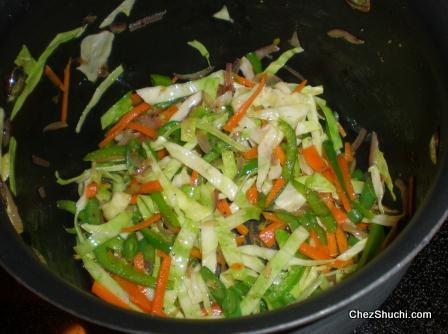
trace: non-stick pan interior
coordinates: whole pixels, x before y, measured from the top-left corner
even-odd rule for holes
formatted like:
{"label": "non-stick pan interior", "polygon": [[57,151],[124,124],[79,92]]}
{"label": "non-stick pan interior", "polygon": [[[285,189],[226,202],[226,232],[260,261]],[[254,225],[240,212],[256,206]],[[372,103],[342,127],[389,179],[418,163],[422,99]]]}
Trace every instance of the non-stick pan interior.
{"label": "non-stick pan interior", "polygon": [[[287,63],[302,74],[313,85],[324,84],[324,96],[340,117],[352,140],[361,127],[377,132],[394,178],[406,179],[415,174],[417,207],[422,202],[438,170],[429,159],[428,144],[431,136],[439,127],[445,132],[446,120],[442,118],[447,102],[443,96],[442,76],[446,73],[441,64],[438,54],[418,17],[405,1],[373,1],[372,11],[366,14],[352,10],[344,0],[296,1],[273,0],[255,1],[137,1],[130,19],[120,15],[118,21],[128,22],[167,9],[164,20],[132,33],[126,32],[116,35],[109,66],[111,70],[122,63],[126,72],[105,95],[89,116],[81,134],[74,134],[74,127],[82,110],[93,93],[95,86],[85,80],[79,71],[73,71],[70,97],[69,128],[53,132],[41,133],[44,126],[58,119],[59,107],[51,101],[58,92],[47,79],[43,78],[14,122],[12,131],[18,142],[17,174],[18,204],[25,226],[24,240],[42,256],[48,268],[61,278],[82,289],[88,289],[90,281],[78,261],[73,259],[74,238],[63,229],[72,226],[72,218],[56,208],[55,200],[76,198],[76,188],[56,186],[54,173],[57,169],[63,177],[75,176],[83,170],[82,157],[96,146],[101,137],[99,116],[122,95],[131,89],[150,85],[149,73],[190,73],[201,69],[206,65],[197,52],[188,46],[187,42],[195,38],[205,44],[210,52],[212,63],[218,68],[246,53],[268,44],[279,36],[282,49],[289,48],[288,40],[296,29],[305,51]],[[83,18],[88,15],[98,15],[98,20],[86,33],[98,32],[98,23],[117,5],[106,0],[50,1],[2,1],[0,5],[0,58],[0,75],[5,76],[13,67],[13,61],[22,44],[26,44],[36,58],[56,33],[80,26]],[[79,57],[79,40],[61,46],[48,62],[60,74],[68,57]],[[329,38],[326,33],[331,28],[342,28],[365,40],[364,45],[352,45],[342,40]],[[225,3],[235,22],[231,23],[214,19],[212,15]],[[51,162],[50,168],[38,167],[31,162],[32,153]],[[289,81],[298,81],[287,72],[281,72],[280,76]],[[38,187],[44,187],[48,197],[43,199],[38,196]],[[10,111],[3,94],[0,101]]]}

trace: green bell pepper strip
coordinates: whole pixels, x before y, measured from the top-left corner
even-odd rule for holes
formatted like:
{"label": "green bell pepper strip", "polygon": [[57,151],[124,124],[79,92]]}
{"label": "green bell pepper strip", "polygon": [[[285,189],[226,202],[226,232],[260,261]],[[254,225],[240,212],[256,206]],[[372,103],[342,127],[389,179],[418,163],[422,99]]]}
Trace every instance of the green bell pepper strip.
{"label": "green bell pepper strip", "polygon": [[372,182],[371,178],[368,178],[368,179],[365,183],[361,193],[360,198],[359,200],[361,205],[366,209],[370,209],[373,205],[377,199],[375,193]]}
{"label": "green bell pepper strip", "polygon": [[210,163],[214,161],[220,157],[221,155],[220,150],[215,147],[214,147],[206,153],[203,157],[203,158],[206,162]]}
{"label": "green bell pepper strip", "polygon": [[95,198],[90,198],[87,202],[85,208],[79,213],[78,217],[83,223],[91,225],[100,225],[102,222],[102,218],[101,220],[102,215],[99,201],[94,197]]}
{"label": "green bell pepper strip", "polygon": [[241,300],[238,292],[233,286],[229,288],[226,291],[225,297],[222,303],[222,309],[225,316],[230,318],[235,317],[241,316],[241,305],[240,307]]}
{"label": "green bell pepper strip", "polygon": [[282,176],[286,184],[288,183],[292,176],[294,172],[294,167],[297,160],[298,155],[297,142],[295,132],[291,126],[288,123],[281,119],[279,119],[278,124],[280,129],[283,133],[286,139],[287,144],[286,145],[286,150],[285,154],[286,156],[286,160],[282,172]]}
{"label": "green bell pepper strip", "polygon": [[109,253],[109,250],[112,246],[109,241],[97,247],[94,250],[95,257],[97,261],[102,267],[108,271],[140,285],[151,287],[155,287],[155,278],[139,271],[135,269],[129,264],[128,264],[123,260]]}
{"label": "green bell pepper strip", "polygon": [[146,240],[149,244],[155,248],[160,250],[166,253],[170,253],[172,246],[172,242],[171,240],[167,240],[161,233],[158,233],[148,228],[145,228],[140,230]]}
{"label": "green bell pepper strip", "polygon": [[158,208],[160,213],[166,221],[168,223],[172,226],[175,227],[180,227],[180,224],[176,214],[172,208],[167,204],[161,192],[155,192],[150,194],[151,198]]}
{"label": "green bell pepper strip", "polygon": [[242,298],[247,294],[250,289],[251,286],[247,283],[242,281],[236,281],[234,285],[232,286],[238,294],[240,298]]}
{"label": "green bell pepper strip", "polygon": [[343,144],[341,138],[339,134],[338,123],[334,115],[332,110],[327,106],[321,103],[318,103],[326,118],[327,132],[331,140],[331,145],[333,150],[338,151],[343,147]]}
{"label": "green bell pepper strip", "polygon": [[290,235],[287,231],[280,229],[279,229],[275,231],[275,236],[277,243],[281,249],[284,245],[288,239]]}
{"label": "green bell pepper strip", "polygon": [[172,134],[173,136],[173,140],[178,143],[181,139],[181,130],[180,122],[176,121],[170,121],[168,122],[158,129],[157,134],[158,136],[162,136],[168,139]]}
{"label": "green bell pepper strip", "polygon": [[101,116],[101,126],[103,130],[111,125],[116,123],[121,117],[132,109],[132,101],[131,97],[133,92],[128,92]]}
{"label": "green bell pepper strip", "polygon": [[331,213],[331,212],[320,198],[316,192],[310,189],[296,180],[292,180],[292,184],[298,192],[302,194],[306,199],[313,212],[321,219],[325,226],[328,231],[333,232],[336,230],[336,222]]}
{"label": "green bell pepper strip", "polygon": [[264,299],[268,305],[269,309],[272,309],[284,306],[288,304],[288,297],[289,293],[301,278],[304,272],[305,267],[301,266],[292,266],[289,271],[280,284],[271,286],[265,294]]}
{"label": "green bell pepper strip", "polygon": [[172,83],[172,81],[170,77],[164,75],[158,74],[150,74],[151,83],[155,86],[170,86]]}
{"label": "green bell pepper strip", "polygon": [[360,169],[356,169],[352,174],[352,179],[360,181],[364,181],[365,177],[364,178],[364,174]]}
{"label": "green bell pepper strip", "polygon": [[149,262],[152,265],[154,263],[155,257],[155,248],[150,245],[146,240],[147,239],[143,238],[139,240],[138,241],[138,251],[142,253],[145,261]]}
{"label": "green bell pepper strip", "polygon": [[213,299],[221,306],[225,298],[226,294],[226,288],[219,278],[209,269],[206,267],[201,267],[200,271],[199,272],[207,287]]}
{"label": "green bell pepper strip", "polygon": [[362,267],[374,257],[378,251],[384,239],[385,235],[384,226],[373,223],[369,224],[369,233],[366,244],[360,259],[358,263],[358,268]]}
{"label": "green bell pepper strip", "polygon": [[123,255],[126,260],[130,262],[134,258],[138,251],[138,241],[135,233],[131,233],[123,243]]}
{"label": "green bell pepper strip", "polygon": [[332,142],[328,140],[327,140],[323,142],[323,149],[330,164],[330,165],[335,173],[340,184],[344,192],[344,193],[348,195],[342,173],[339,167],[337,160],[337,155],[334,147],[333,146]]}
{"label": "green bell pepper strip", "polygon": [[96,150],[87,154],[84,158],[83,160],[85,161],[98,162],[104,162],[114,160],[124,160],[126,156],[127,147],[123,146],[113,145],[114,146],[110,146],[100,149]]}
{"label": "green bell pepper strip", "polygon": [[69,200],[58,200],[56,203],[58,209],[64,210],[74,215],[76,214],[76,202]]}
{"label": "green bell pepper strip", "polygon": [[253,159],[246,162],[242,167],[239,173],[239,176],[246,176],[255,174],[258,170],[258,161],[257,159]]}
{"label": "green bell pepper strip", "polygon": [[250,53],[246,54],[246,57],[249,61],[250,62],[255,73],[258,74],[262,72],[262,65],[260,60],[257,55],[253,52],[248,52]]}

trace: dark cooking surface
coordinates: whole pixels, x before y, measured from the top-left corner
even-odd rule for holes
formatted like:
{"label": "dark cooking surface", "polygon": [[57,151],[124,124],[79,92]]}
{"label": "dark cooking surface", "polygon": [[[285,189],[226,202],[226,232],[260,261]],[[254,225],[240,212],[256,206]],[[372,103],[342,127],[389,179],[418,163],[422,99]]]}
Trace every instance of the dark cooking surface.
{"label": "dark cooking surface", "polygon": [[[448,325],[448,290],[445,285],[448,277],[448,249],[446,245],[448,241],[448,221],[442,227],[428,246],[415,259],[408,272],[398,286],[380,309],[387,311],[432,311],[432,319],[420,320],[391,319],[387,320],[369,320],[354,332],[357,334],[376,333],[386,332],[391,333],[428,333],[444,333]],[[10,276],[0,269],[0,294],[2,301],[0,308],[0,317],[2,325],[2,332],[11,333],[41,333],[76,334],[67,330],[81,324],[88,334],[119,333],[78,319],[51,305],[36,296],[14,281]]]}

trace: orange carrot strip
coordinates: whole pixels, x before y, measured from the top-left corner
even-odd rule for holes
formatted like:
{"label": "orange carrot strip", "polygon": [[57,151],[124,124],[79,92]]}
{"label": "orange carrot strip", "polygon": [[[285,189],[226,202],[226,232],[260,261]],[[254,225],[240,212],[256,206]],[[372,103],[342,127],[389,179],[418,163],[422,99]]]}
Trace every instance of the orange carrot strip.
{"label": "orange carrot strip", "polygon": [[49,65],[45,65],[45,67],[44,72],[48,79],[57,87],[62,91],[64,91],[65,88],[63,83],[60,79],[52,69]]}
{"label": "orange carrot strip", "polygon": [[131,95],[131,102],[133,106],[139,105],[139,104],[143,102],[142,98],[137,94],[135,93]]}
{"label": "orange carrot strip", "polygon": [[343,253],[344,252],[348,249],[348,245],[346,236],[344,232],[340,226],[339,225],[335,232],[337,244],[339,251],[339,253]]}
{"label": "orange carrot strip", "polygon": [[238,270],[242,270],[244,268],[244,264],[240,263],[233,263],[230,267],[231,269]]}
{"label": "orange carrot strip", "polygon": [[283,188],[283,187],[285,184],[285,182],[283,178],[281,177],[275,181],[273,186],[271,190],[267,196],[265,202],[265,208],[269,207],[270,203],[275,200],[277,196]]}
{"label": "orange carrot strip", "polygon": [[317,172],[322,173],[329,169],[329,167],[326,161],[321,157],[316,148],[314,145],[312,145],[302,150],[302,154],[306,162],[313,170]]}
{"label": "orange carrot strip", "polygon": [[105,301],[116,306],[127,309],[130,309],[129,305],[128,305],[114,294],[107,289],[95,280],[94,282],[91,289],[92,293],[94,294]]}
{"label": "orange carrot strip", "polygon": [[92,198],[96,196],[98,190],[98,186],[96,182],[92,182],[88,184],[85,190],[85,194],[87,198]]}
{"label": "orange carrot strip", "polygon": [[217,208],[224,216],[228,216],[232,214],[230,207],[226,199],[222,199],[217,202]]}
{"label": "orange carrot strip", "polygon": [[198,259],[202,259],[202,255],[200,250],[196,247],[193,247],[190,253],[190,257],[191,256]]}
{"label": "orange carrot strip", "polygon": [[285,224],[278,216],[271,212],[263,212],[262,214],[266,220],[273,222],[284,224]]}
{"label": "orange carrot strip", "polygon": [[338,224],[342,224],[347,221],[348,218],[344,211],[343,211],[334,205],[334,203],[333,199],[330,195],[324,194],[320,194],[321,199],[322,199],[330,211],[331,211],[332,215]]}
{"label": "orange carrot strip", "polygon": [[151,128],[138,123],[130,122],[126,127],[126,128],[135,130],[152,139],[155,139],[157,136],[157,134],[155,130]]}
{"label": "orange carrot strip", "polygon": [[306,85],[307,85],[308,81],[306,79],[302,81],[296,86],[296,87],[293,92],[293,93],[297,93],[301,92]]}
{"label": "orange carrot strip", "polygon": [[68,115],[68,103],[69,93],[71,66],[71,58],[70,58],[64,70],[63,86],[64,86],[62,102],[61,109],[61,122],[62,122],[66,123]]}
{"label": "orange carrot strip", "polygon": [[353,161],[353,153],[352,148],[350,143],[346,142],[345,141],[344,148],[344,152],[346,160],[349,162]]}
{"label": "orange carrot strip", "polygon": [[259,237],[267,247],[273,247],[275,243],[275,231],[279,229],[282,229],[286,227],[286,224],[282,222],[274,222],[263,228],[259,233]]}
{"label": "orange carrot strip", "polygon": [[164,158],[164,157],[168,155],[168,151],[165,149],[160,150],[156,151],[157,158],[160,160]]}
{"label": "orange carrot strip", "polygon": [[368,223],[364,223],[362,222],[360,223],[359,223],[356,225],[358,229],[362,230],[366,230],[369,224]]}
{"label": "orange carrot strip", "polygon": [[256,83],[250,80],[238,75],[234,75],[234,80],[238,83],[244,86],[251,88],[255,86],[256,84]]}
{"label": "orange carrot strip", "polygon": [[144,288],[140,288],[138,285],[123,278],[117,275],[112,275],[113,278],[127,293],[131,302],[139,307],[144,311],[151,314],[152,308],[152,304],[147,297],[144,291]]}
{"label": "orange carrot strip", "polygon": [[168,282],[169,274],[171,263],[171,259],[169,255],[159,250],[158,249],[157,254],[163,258],[156,283],[156,288],[155,288],[153,304],[152,313],[161,316],[166,316],[163,310],[164,298],[166,289]]}
{"label": "orange carrot strip", "polygon": [[300,247],[299,248],[299,252],[314,260],[320,260],[331,259],[331,257],[328,253],[328,251],[325,247],[317,248],[313,247],[306,243],[302,243]]}
{"label": "orange carrot strip", "polygon": [[255,184],[253,184],[246,192],[246,197],[248,201],[250,204],[255,206],[258,205],[258,192]]}
{"label": "orange carrot strip", "polygon": [[190,182],[192,186],[197,186],[199,182],[199,176],[200,176],[198,172],[194,170],[193,170],[191,175],[191,179]]}
{"label": "orange carrot strip", "polygon": [[237,225],[236,229],[238,232],[240,234],[245,236],[246,235],[249,233],[249,229],[243,224],[242,224],[238,226]]}
{"label": "orange carrot strip", "polygon": [[224,130],[231,132],[239,123],[244,116],[246,112],[260,93],[262,90],[265,84],[266,78],[265,74],[261,79],[261,80],[253,94],[249,97],[224,126]]}
{"label": "orange carrot strip", "polygon": [[348,135],[347,134],[345,130],[340,123],[337,123],[338,129],[339,134],[344,138]]}
{"label": "orange carrot strip", "polygon": [[235,238],[235,239],[238,246],[242,246],[241,245],[245,244],[246,239],[244,235],[240,235]]}
{"label": "orange carrot strip", "polygon": [[135,205],[137,204],[138,196],[138,194],[133,194],[131,197],[130,204]]}
{"label": "orange carrot strip", "polygon": [[137,252],[133,259],[133,264],[134,268],[141,272],[144,272],[145,268],[145,265],[144,256],[142,252]]}
{"label": "orange carrot strip", "polygon": [[323,246],[322,245],[317,235],[316,231],[311,229],[310,232],[310,239],[313,241],[314,245],[315,248],[319,248]]}
{"label": "orange carrot strip", "polygon": [[326,173],[322,174],[331,182],[332,182],[336,189],[339,199],[342,203],[345,210],[348,212],[351,210],[351,205],[349,200],[347,196],[333,170],[331,169]]}
{"label": "orange carrot strip", "polygon": [[329,263],[329,266],[334,267],[332,268],[341,269],[347,267],[349,265],[353,264],[352,258],[348,260],[344,260],[346,261],[340,260],[336,260],[333,262]]}
{"label": "orange carrot strip", "polygon": [[256,159],[258,155],[258,151],[257,147],[254,147],[242,153],[243,157],[247,160],[249,160]]}
{"label": "orange carrot strip", "polygon": [[344,156],[343,154],[339,155],[338,154],[337,161],[342,174],[345,187],[345,188],[350,199],[350,200],[354,200],[356,198],[356,194],[352,185],[350,172],[347,161]]}
{"label": "orange carrot strip", "polygon": [[163,189],[159,181],[155,180],[157,181],[149,181],[140,185],[138,192],[138,193],[143,194],[155,192],[159,192],[163,191]]}
{"label": "orange carrot strip", "polygon": [[160,214],[156,214],[147,219],[142,222],[135,225],[123,228],[122,229],[121,231],[124,232],[131,232],[140,230],[153,224],[161,220],[161,218],[162,218]]}
{"label": "orange carrot strip", "polygon": [[337,247],[336,237],[334,232],[326,232],[327,239],[327,243],[330,256],[334,257],[335,256],[338,254]]}
{"label": "orange carrot strip", "polygon": [[171,105],[171,106],[164,110],[159,113],[159,115],[163,122],[163,124],[169,121],[174,114],[178,111],[178,107],[175,105]]}
{"label": "orange carrot strip", "polygon": [[121,131],[125,129],[130,122],[141,114],[147,111],[151,106],[146,103],[141,103],[126,114],[109,130],[102,142],[100,142],[99,147],[104,147],[116,137]]}
{"label": "orange carrot strip", "polygon": [[286,157],[285,153],[281,147],[280,146],[276,146],[278,147],[275,147],[273,152],[275,157],[277,158],[281,166],[283,166],[284,165],[286,161]]}

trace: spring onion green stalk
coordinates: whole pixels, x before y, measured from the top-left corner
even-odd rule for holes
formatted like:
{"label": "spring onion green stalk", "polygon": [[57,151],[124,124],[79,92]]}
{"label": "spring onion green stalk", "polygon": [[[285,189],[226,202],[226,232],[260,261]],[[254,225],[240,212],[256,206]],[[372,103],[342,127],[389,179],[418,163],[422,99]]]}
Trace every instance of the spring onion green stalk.
{"label": "spring onion green stalk", "polygon": [[297,47],[289,50],[283,53],[265,69],[264,73],[266,73],[269,75],[273,75],[277,73],[286,63],[291,58],[296,54],[304,51],[301,47]]}
{"label": "spring onion green stalk", "polygon": [[40,56],[31,66],[27,67],[28,76],[25,82],[25,86],[22,92],[17,99],[14,105],[13,109],[11,113],[11,120],[13,120],[25,102],[28,97],[32,92],[37,85],[40,80],[44,70],[44,67],[48,59],[52,54],[60,45],[76,38],[80,36],[84,31],[86,27],[81,27],[69,31],[57,34]]}
{"label": "spring onion green stalk", "polygon": [[131,98],[132,92],[128,92],[101,116],[101,126],[103,130],[112,125],[116,123],[121,117],[132,109],[132,102]]}
{"label": "spring onion green stalk", "polygon": [[122,65],[120,65],[111,72],[103,82],[98,86],[89,102],[82,112],[79,120],[76,126],[76,133],[80,132],[83,125],[87,116],[91,110],[99,101],[103,95],[107,90],[118,78],[124,71]]}
{"label": "spring onion green stalk", "polygon": [[200,42],[196,40],[193,40],[186,43],[190,46],[194,48],[205,58],[207,62],[209,67],[211,67],[210,59],[210,55],[206,47]]}

